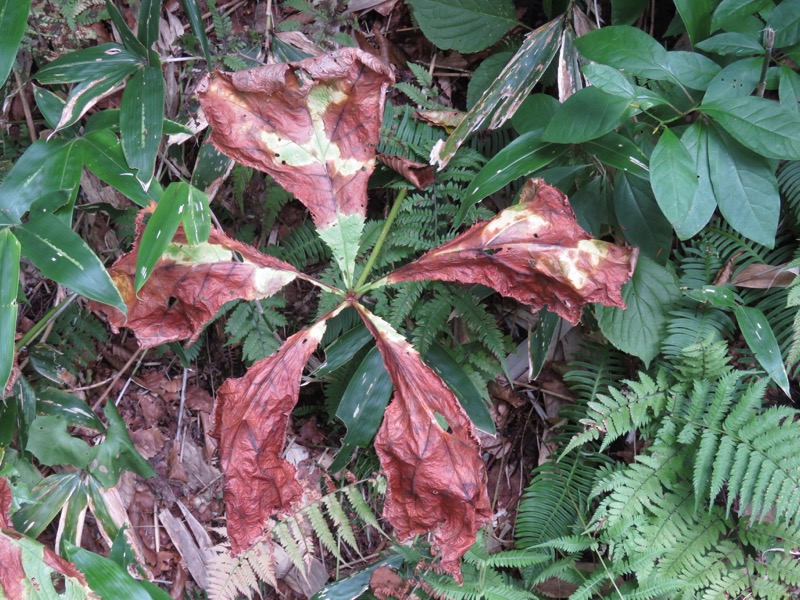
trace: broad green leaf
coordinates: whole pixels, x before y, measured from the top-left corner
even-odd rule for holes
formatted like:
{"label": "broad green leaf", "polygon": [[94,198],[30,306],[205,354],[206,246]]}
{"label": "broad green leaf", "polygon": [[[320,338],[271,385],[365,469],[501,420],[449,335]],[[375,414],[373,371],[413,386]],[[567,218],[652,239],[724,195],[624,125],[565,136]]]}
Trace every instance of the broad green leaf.
{"label": "broad green leaf", "polygon": [[722,307],[733,307],[737,305],[737,300],[735,292],[731,288],[722,286],[709,285],[698,289],[685,291],[685,295],[690,298],[702,303],[707,303],[713,306]]}
{"label": "broad green leaf", "polygon": [[797,44],[800,40],[800,3],[789,0],[780,3],[772,12],[767,20],[767,24],[775,30],[775,47],[781,48]]}
{"label": "broad green leaf", "polygon": [[704,39],[709,35],[711,22],[712,4],[710,0],[675,0],[675,5],[680,16],[683,21],[691,43],[694,44]]}
{"label": "broad green leaf", "polygon": [[776,177],[768,161],[743,147],[730,138],[710,129],[708,139],[709,174],[720,211],[728,222],[743,235],[767,247],[773,248],[780,212],[780,199]]}
{"label": "broad green leaf", "polygon": [[570,203],[575,213],[577,222],[581,227],[595,236],[599,236],[608,225],[615,225],[614,219],[615,217],[611,195],[607,177],[603,175],[597,175],[576,190],[569,198]]}
{"label": "broad green leaf", "polygon": [[511,118],[512,125],[519,134],[534,133],[538,133],[540,137],[548,125],[549,121],[558,109],[560,105],[557,99],[552,96],[545,94],[537,93],[529,96],[525,99]]}
{"label": "broad green leaf", "polygon": [[434,341],[424,358],[426,364],[431,367],[455,394],[465,412],[476,427],[492,435],[496,432],[495,425],[486,402],[461,366],[449,353],[445,348]]}
{"label": "broad green leaf", "polygon": [[631,106],[630,99],[609,94],[593,86],[581,90],[572,95],[564,102],[551,120],[543,136],[544,141],[559,143],[581,143],[597,138],[615,129],[636,112]]}
{"label": "broad green leaf", "polygon": [[31,0],[0,0],[0,39],[0,87],[4,84],[10,72],[16,58],[17,51],[25,31]]}
{"label": "broad green leaf", "polygon": [[81,147],[76,141],[55,139],[50,141],[39,140],[30,145],[25,152],[16,162],[0,185],[0,225],[19,223],[22,217],[38,199],[63,190],[69,195],[79,183],[82,167],[82,154]]}
{"label": "broad green leaf", "polygon": [[607,165],[644,179],[649,177],[648,159],[637,145],[627,137],[616,132],[610,132],[596,139],[581,144],[583,150],[594,155],[602,162]]}
{"label": "broad green leaf", "polygon": [[[119,132],[120,124],[120,109],[104,109],[104,110],[93,113],[87,120],[84,126],[84,134],[104,129],[108,129],[114,132]],[[164,119],[163,124],[163,131],[164,135],[179,134],[195,135],[191,129],[180,123],[168,119]]]}
{"label": "broad green leaf", "polygon": [[632,100],[636,97],[636,92],[632,83],[616,68],[601,64],[595,63],[590,63],[583,66],[582,71],[589,82],[596,87],[611,95],[618,96]]}
{"label": "broad green leaf", "polygon": [[146,49],[150,50],[153,44],[158,40],[161,3],[161,0],[141,0],[137,32],[137,36]]}
{"label": "broad green leaf", "polygon": [[797,105],[800,100],[800,74],[785,66],[781,66],[779,72],[779,96],[781,105],[800,114],[800,106]]}
{"label": "broad green leaf", "polygon": [[631,25],[640,18],[649,5],[649,0],[611,0],[611,23],[614,25]]}
{"label": "broad green leaf", "polygon": [[319,377],[329,374],[347,363],[363,348],[373,339],[366,327],[360,324],[344,333],[325,349],[325,354],[326,360],[314,374]]}
{"label": "broad green leaf", "polygon": [[514,50],[503,50],[490,56],[483,61],[472,74],[467,89],[467,110],[472,109],[483,94],[497,78],[514,54]]}
{"label": "broad green leaf", "polygon": [[145,189],[153,177],[156,156],[161,139],[164,116],[164,86],[160,64],[156,63],[138,71],[128,82],[121,102],[120,113],[120,131],[123,151],[129,166],[138,171],[136,176]]}
{"label": "broad green leaf", "polygon": [[661,264],[665,263],[669,257],[672,240],[672,227],[661,213],[651,190],[651,185],[646,181],[619,170],[614,177],[614,206],[617,221],[631,245],[640,248],[640,251]]}
{"label": "broad green leaf", "polygon": [[679,238],[685,240],[695,235],[708,223],[717,207],[717,201],[711,181],[709,170],[708,147],[708,127],[703,121],[698,120],[687,129],[681,138],[681,143],[687,148],[697,174],[697,187],[688,214],[682,222],[676,222],[672,224]]}
{"label": "broad green leaf", "polygon": [[545,143],[539,141],[540,133],[525,133],[514,140],[494,156],[477,174],[468,188],[454,221],[454,226],[458,228],[462,224],[470,208],[487,196],[497,191],[518,178],[535,172],[549,164],[564,153],[568,147],[564,145]]}
{"label": "broad green leaf", "polygon": [[89,466],[89,470],[105,488],[110,488],[116,486],[123,471],[131,471],[143,477],[154,477],[156,473],[150,464],[139,454],[129,436],[127,426],[119,415],[113,402],[108,402],[105,407],[104,413],[109,423],[105,439],[100,445],[96,446],[96,457]]}
{"label": "broad green leaf", "polygon": [[15,228],[14,232],[22,247],[22,253],[41,271],[44,276],[57,282],[88,298],[114,307],[126,314],[126,306],[101,261],[79,236],[60,220],[52,215],[44,214],[32,218],[26,223]]}
{"label": "broad green leaf", "polygon": [[185,234],[189,243],[195,245],[207,242],[211,231],[211,222],[209,202],[207,195],[192,185],[180,181],[179,185],[186,186],[186,208],[182,216],[182,222]]}
{"label": "broad green leaf", "polygon": [[114,43],[108,43],[68,53],[41,68],[34,76],[41,84],[57,84],[83,82],[102,79],[121,70],[131,73],[142,67],[142,58],[130,52],[124,47]]}
{"label": "broad green leaf", "polygon": [[721,69],[714,61],[698,53],[692,52],[672,51],[667,54],[666,67],[673,76],[675,80],[687,87],[698,90],[705,90]]}
{"label": "broad green leaf", "polygon": [[479,100],[443,144],[435,146],[431,154],[431,161],[443,168],[470,134],[487,126],[491,129],[497,128],[513,115],[541,78],[554,57],[558,49],[563,26],[563,18],[557,18],[528,34],[520,48],[497,79],[484,93]]}
{"label": "broad green leaf", "polygon": [[679,225],[685,222],[691,211],[698,187],[698,176],[694,160],[686,148],[671,130],[667,128],[663,132],[650,157],[650,177],[652,188],[661,211],[670,223]]}
{"label": "broad green leaf", "polygon": [[136,177],[126,161],[123,153],[120,141],[110,130],[99,130],[83,136],[80,141],[84,148],[84,161],[88,169],[104,182],[112,186],[141,207],[147,207],[151,201],[158,201],[162,192],[158,182],[152,179],[146,190]]}
{"label": "broad green leaf", "polygon": [[373,347],[367,354],[353,375],[343,395],[335,415],[346,424],[347,432],[343,440],[343,446],[331,467],[332,472],[338,471],[347,464],[355,447],[365,447],[370,444],[383,420],[384,412],[392,394],[393,387],[380,353],[377,347]]}
{"label": "broad green leaf", "polygon": [[67,432],[67,420],[61,416],[43,416],[39,415],[32,423],[29,430],[29,437],[26,450],[30,452],[44,465],[50,466],[69,464],[82,469],[87,467],[95,454],[95,449],[79,438],[73,437]]}
{"label": "broad green leaf", "polygon": [[90,588],[102,598],[133,600],[170,600],[170,595],[155,586],[147,586],[135,579],[123,568],[110,559],[86,550],[67,542],[65,546],[66,558],[74,563],[85,576]]}
{"label": "broad green leaf", "polygon": [[763,312],[757,308],[738,305],[734,311],[739,327],[749,347],[753,352],[755,357],[770,377],[784,392],[787,396],[791,396],[787,374],[781,355],[781,351],[769,322]]}
{"label": "broad green leaf", "polygon": [[123,43],[127,50],[133,53],[146,62],[149,58],[149,51],[131,30],[128,26],[124,18],[112,0],[106,0],[106,7],[113,23],[119,33]]}
{"label": "broad green leaf", "polygon": [[539,376],[547,358],[550,346],[553,339],[563,320],[556,314],[549,311],[543,307],[538,313],[538,320],[535,328],[529,335],[530,367],[529,380],[533,381]]}
{"label": "broad green leaf", "polygon": [[197,0],[182,0],[183,6],[192,28],[193,33],[200,43],[204,57],[207,63],[207,68],[210,70],[213,64],[213,60],[210,52],[208,39],[206,34],[201,11]]}
{"label": "broad green leaf", "polygon": [[37,413],[54,416],[64,417],[69,425],[90,428],[101,432],[105,432],[105,427],[85,401],[73,395],[53,387],[48,387],[36,392],[36,409]]}
{"label": "broad green leaf", "polygon": [[99,101],[118,87],[124,79],[136,71],[138,67],[129,65],[121,65],[94,79],[88,79],[80,83],[71,90],[66,102],[56,130],[64,129],[73,125],[90,109]]}
{"label": "broad green leaf", "polygon": [[800,160],[800,114],[793,108],[789,108],[773,101],[756,97],[742,96],[733,98],[721,99],[710,104],[703,104],[701,108],[704,112],[715,119],[729,133],[745,146],[766,157],[782,160]]}
{"label": "broad green leaf", "polygon": [[749,16],[759,11],[771,3],[771,0],[722,0],[715,9],[712,18],[712,31],[722,28],[729,29],[726,25],[728,21],[736,21]]}
{"label": "broad green leaf", "polygon": [[757,34],[752,34],[733,32],[724,32],[713,36],[696,45],[697,48],[709,53],[713,53],[724,56],[745,56],[760,55],[764,54],[765,50],[761,44]]}
{"label": "broad green leaf", "polygon": [[19,282],[19,272],[20,244],[8,228],[0,230],[0,398],[6,396],[4,392],[10,377],[14,362],[14,344],[18,314],[17,297]]}
{"label": "broad green leaf", "polygon": [[719,101],[724,104],[728,100],[738,96],[749,96],[755,89],[759,82],[761,67],[763,59],[754,57],[742,59],[730,64],[717,74],[709,85],[703,98],[703,104],[709,104],[715,101]]}
{"label": "broad green leaf", "polygon": [[137,293],[147,281],[156,263],[169,245],[177,230],[189,200],[189,186],[183,182],[172,182],[166,190],[147,223],[141,239],[137,256],[135,279],[135,289]]}
{"label": "broad green leaf", "polygon": [[32,501],[24,504],[12,516],[14,527],[19,532],[34,538],[38,537],[62,509],[64,505],[79,489],[82,485],[80,471],[71,473],[51,475],[36,485],[32,490]]}
{"label": "broad green leaf", "polygon": [[615,25],[592,31],[575,40],[576,47],[586,59],[617,68],[628,74],[651,79],[662,80],[670,77],[665,69],[668,59],[666,50],[653,38],[641,30],[627,25]]}
{"label": "broad green leaf", "polygon": [[614,346],[627,353],[640,358],[647,366],[656,357],[666,333],[666,326],[670,311],[681,296],[676,279],[673,273],[645,256],[640,256],[633,277],[621,290],[627,309],[595,305],[595,311],[601,331]]}
{"label": "broad green leaf", "polygon": [[414,10],[414,15],[426,37],[437,46],[443,49],[453,49],[463,53],[477,52],[488,47],[497,41],[512,27],[518,24],[515,14],[514,5],[510,0],[409,0]]}

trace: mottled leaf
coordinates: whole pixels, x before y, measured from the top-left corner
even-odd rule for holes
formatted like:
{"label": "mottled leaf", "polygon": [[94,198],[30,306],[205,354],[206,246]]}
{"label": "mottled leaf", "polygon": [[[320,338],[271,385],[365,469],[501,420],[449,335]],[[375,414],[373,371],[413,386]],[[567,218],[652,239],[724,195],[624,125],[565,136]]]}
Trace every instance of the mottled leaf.
{"label": "mottled leaf", "polygon": [[577,223],[566,196],[540,179],[530,179],[521,192],[520,203],[505,210],[489,221],[477,224],[463,234],[387,276],[381,283],[395,283],[403,281],[440,280],[486,285],[525,304],[540,308],[546,305],[549,310],[573,323],[578,323],[584,303],[595,302],[613,306],[624,307],[619,288],[632,276],[638,250],[627,249],[591,238]]}
{"label": "mottled leaf", "polygon": [[[492,515],[486,485],[486,474],[474,427],[453,393],[423,361],[414,348],[386,322],[357,304],[358,311],[373,334],[395,388],[395,392],[375,441],[375,447],[388,478],[388,492],[384,513],[394,527],[400,539],[432,532],[442,558],[442,568],[460,578],[459,560],[474,542],[477,531]],[[447,428],[442,427],[438,418],[446,420]]]}

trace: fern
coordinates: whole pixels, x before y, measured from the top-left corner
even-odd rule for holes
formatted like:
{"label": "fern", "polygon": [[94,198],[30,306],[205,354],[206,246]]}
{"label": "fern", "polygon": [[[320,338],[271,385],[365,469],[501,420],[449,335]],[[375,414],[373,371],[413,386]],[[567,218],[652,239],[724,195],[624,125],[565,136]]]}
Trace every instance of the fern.
{"label": "fern", "polygon": [[277,350],[280,346],[281,340],[276,336],[275,329],[289,325],[283,314],[279,311],[285,307],[285,298],[277,295],[255,302],[239,301],[231,302],[224,310],[228,311],[225,330],[230,337],[227,345],[242,343],[242,357],[245,362],[251,364],[268,356]]}
{"label": "fern", "polygon": [[267,249],[268,253],[287,262],[299,270],[306,270],[311,265],[330,260],[330,250],[321,239],[311,221],[306,221],[292,230],[281,242],[279,246],[270,245]]}
{"label": "fern", "polygon": [[75,375],[97,357],[97,343],[105,344],[110,340],[101,322],[90,312],[84,310],[75,303],[71,303],[53,322],[53,327],[47,339],[49,344],[58,348],[61,354],[58,358],[59,364]]}

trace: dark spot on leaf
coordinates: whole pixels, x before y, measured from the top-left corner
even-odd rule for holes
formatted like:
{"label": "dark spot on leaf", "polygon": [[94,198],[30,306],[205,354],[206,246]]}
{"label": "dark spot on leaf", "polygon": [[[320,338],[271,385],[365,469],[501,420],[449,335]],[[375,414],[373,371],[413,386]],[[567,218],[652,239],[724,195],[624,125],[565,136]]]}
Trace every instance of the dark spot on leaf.
{"label": "dark spot on leaf", "polygon": [[173,297],[169,297],[167,302],[168,308],[172,308],[178,301],[177,298]]}

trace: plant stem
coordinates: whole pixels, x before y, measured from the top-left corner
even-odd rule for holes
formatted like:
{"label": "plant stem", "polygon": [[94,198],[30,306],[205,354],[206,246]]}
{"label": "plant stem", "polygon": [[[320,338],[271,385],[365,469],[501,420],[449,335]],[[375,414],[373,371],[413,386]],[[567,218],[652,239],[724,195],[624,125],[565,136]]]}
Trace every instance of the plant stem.
{"label": "plant stem", "polygon": [[392,207],[378,239],[361,274],[355,287],[356,293],[362,288],[374,265],[396,217],[403,200],[407,194],[407,189],[403,188],[399,193]]}
{"label": "plant stem", "polygon": [[27,345],[46,328],[49,323],[54,319],[70,304],[77,298],[77,294],[73,293],[62,301],[57,305],[53,307],[15,344],[15,351],[18,352]]}

